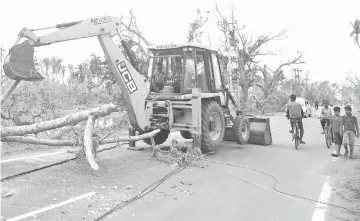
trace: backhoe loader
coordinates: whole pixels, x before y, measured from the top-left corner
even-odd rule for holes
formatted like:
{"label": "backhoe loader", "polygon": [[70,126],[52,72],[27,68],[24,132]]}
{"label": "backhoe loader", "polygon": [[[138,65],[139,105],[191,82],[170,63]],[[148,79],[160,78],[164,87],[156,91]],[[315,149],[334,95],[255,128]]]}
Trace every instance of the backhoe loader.
{"label": "backhoe loader", "polygon": [[[105,16],[107,17],[94,17],[81,21],[59,24],[51,28],[60,29],[42,36],[35,35],[35,31],[44,29],[33,29],[23,28],[20,32],[16,44],[11,48],[3,66],[6,74],[9,78],[16,80],[35,81],[44,79],[41,74],[36,71],[34,65],[34,47],[42,46],[60,42],[90,37],[97,37],[105,55],[108,64],[122,91],[131,125],[130,135],[135,135],[136,131],[142,134],[158,129],[162,129],[154,138],[156,145],[164,143],[168,137],[170,131],[179,131],[184,138],[189,139],[193,138],[195,146],[201,147],[202,152],[214,151],[218,149],[225,136],[225,140],[234,141],[240,145],[249,142],[267,145],[272,142],[268,119],[260,119],[249,116],[245,116],[239,111],[232,95],[224,85],[217,51],[210,48],[195,44],[173,45],[161,45],[149,47],[150,61],[147,76],[141,74],[137,71],[135,62],[129,49],[125,47],[124,55],[114,40],[114,36],[120,34],[116,31],[120,28],[121,22],[120,18]],[[151,144],[150,139],[146,139],[146,143]],[[22,38],[26,38],[24,42],[19,43]],[[260,122],[260,127],[255,125]],[[254,125],[252,130],[250,125]]]}

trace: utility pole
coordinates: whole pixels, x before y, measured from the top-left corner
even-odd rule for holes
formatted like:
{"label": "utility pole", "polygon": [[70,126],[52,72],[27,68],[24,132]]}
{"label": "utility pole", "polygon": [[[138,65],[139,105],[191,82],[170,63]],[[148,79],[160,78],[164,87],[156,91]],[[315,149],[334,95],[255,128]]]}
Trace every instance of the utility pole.
{"label": "utility pole", "polygon": [[0,74],[1,77],[3,73],[3,52],[7,52],[6,51],[3,47],[2,45],[0,48],[0,72],[1,76]]}
{"label": "utility pole", "polygon": [[[237,25],[237,20],[235,20],[234,16],[231,16],[231,22],[228,22],[226,17],[222,23],[218,23],[218,25],[223,25],[224,27],[225,36],[226,40],[226,47],[228,50],[228,74],[230,82],[229,81],[230,86],[229,90],[231,91],[229,92],[235,92],[236,95],[232,95],[236,96],[238,101],[240,101],[241,93],[240,83],[241,83],[240,71],[241,65],[238,63],[242,62],[239,59],[239,49],[238,45],[239,41],[236,37],[236,31],[240,30]],[[234,83],[233,79],[237,79],[236,80],[237,87],[234,87]],[[246,28],[245,27],[244,25],[242,29]],[[233,72],[235,72],[235,77]]]}
{"label": "utility pole", "polygon": [[235,38],[235,25],[237,21],[234,21],[234,19],[232,16],[232,22],[228,22],[226,18],[225,17],[222,23],[219,22],[218,25],[224,25],[224,29],[225,35],[226,41],[225,39],[226,44],[225,47],[227,48],[228,60],[228,76],[230,76],[230,83],[229,81],[230,86],[230,90],[231,92],[234,88],[233,86],[232,75],[232,69],[233,71],[232,64],[233,56],[231,56],[231,49],[233,45],[233,42],[232,42]]}
{"label": "utility pole", "polygon": [[[295,87],[295,93],[298,95],[300,95],[300,90],[299,92],[300,86],[300,73],[303,71],[298,68],[295,68],[293,69],[294,73]],[[294,93],[294,88],[293,91]]]}

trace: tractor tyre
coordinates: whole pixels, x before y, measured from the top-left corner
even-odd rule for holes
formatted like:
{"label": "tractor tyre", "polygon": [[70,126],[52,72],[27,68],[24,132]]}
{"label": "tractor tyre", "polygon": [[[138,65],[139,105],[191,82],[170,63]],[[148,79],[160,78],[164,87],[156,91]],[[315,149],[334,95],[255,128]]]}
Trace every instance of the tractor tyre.
{"label": "tractor tyre", "polygon": [[242,145],[247,143],[249,139],[250,135],[250,124],[248,119],[242,116],[237,116],[235,119],[233,127],[233,132],[235,140],[236,143]]}
{"label": "tractor tyre", "polygon": [[[170,130],[162,130],[154,136],[154,140],[156,145],[159,145],[165,142],[167,139],[170,133]],[[151,140],[150,138],[147,138],[143,140],[146,144],[151,145],[152,145]],[[144,132],[139,133],[142,134],[144,134]]]}
{"label": "tractor tyre", "polygon": [[225,131],[225,121],[223,111],[217,102],[213,101],[205,101],[202,105],[202,120],[201,124],[202,126],[201,149],[202,153],[214,152],[218,149],[223,139]]}
{"label": "tractor tyre", "polygon": [[185,139],[192,139],[192,137],[191,132],[183,130],[180,131],[181,136]]}

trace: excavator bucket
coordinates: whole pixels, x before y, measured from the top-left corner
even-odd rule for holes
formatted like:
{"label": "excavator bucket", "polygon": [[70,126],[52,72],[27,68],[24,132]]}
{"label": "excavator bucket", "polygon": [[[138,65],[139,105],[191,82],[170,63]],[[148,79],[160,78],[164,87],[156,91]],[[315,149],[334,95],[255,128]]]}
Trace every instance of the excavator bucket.
{"label": "excavator bucket", "polygon": [[[252,116],[246,116],[246,117],[249,121],[249,125],[250,129],[249,138],[247,143],[251,144],[268,145],[272,144],[272,137],[270,127],[270,119],[268,118],[259,118]],[[225,132],[224,141],[228,141],[235,142],[233,131],[231,127],[225,128]]]}
{"label": "excavator bucket", "polygon": [[264,118],[248,117],[250,124],[250,134],[249,138],[248,143],[253,144],[265,145],[269,145],[272,144],[272,138],[270,126],[270,119],[268,118]]}
{"label": "excavator bucket", "polygon": [[3,67],[5,74],[10,78],[14,80],[35,81],[43,80],[45,78],[36,71],[34,64],[34,49],[32,45],[30,45],[28,41],[16,45],[11,48],[9,53],[5,59]]}

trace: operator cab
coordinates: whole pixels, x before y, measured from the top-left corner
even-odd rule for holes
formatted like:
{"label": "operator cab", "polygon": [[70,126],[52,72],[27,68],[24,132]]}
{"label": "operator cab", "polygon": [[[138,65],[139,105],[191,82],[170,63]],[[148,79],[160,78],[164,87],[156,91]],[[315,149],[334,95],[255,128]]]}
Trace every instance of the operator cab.
{"label": "operator cab", "polygon": [[149,47],[150,55],[150,59],[148,77],[151,83],[151,93],[178,94],[191,94],[193,88],[200,88],[202,92],[214,93],[218,91],[222,90],[222,79],[217,51],[197,44],[189,43],[185,45],[160,45],[153,47]]}

